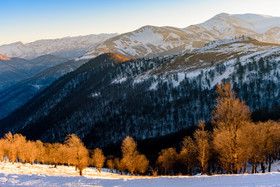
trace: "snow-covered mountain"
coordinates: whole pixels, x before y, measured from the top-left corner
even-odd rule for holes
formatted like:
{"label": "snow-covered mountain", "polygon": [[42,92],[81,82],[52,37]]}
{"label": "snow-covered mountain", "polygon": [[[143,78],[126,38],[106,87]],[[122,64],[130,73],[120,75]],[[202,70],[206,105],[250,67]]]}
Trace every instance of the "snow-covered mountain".
{"label": "snow-covered mountain", "polygon": [[111,37],[116,36],[116,34],[97,34],[99,35],[92,34],[92,35],[72,37],[68,37],[57,39],[53,39],[39,40],[29,43],[23,44],[22,42],[18,42],[10,44],[2,45],[0,47],[0,53],[6,56],[11,57],[17,57],[29,59],[48,54],[50,54],[70,59],[76,58],[84,54],[85,52],[94,47],[99,43],[102,42]]}
{"label": "snow-covered mountain", "polygon": [[14,43],[0,46],[0,53],[6,56],[12,57],[31,58],[37,57],[42,55],[51,54],[72,59],[78,57],[84,59],[93,58],[105,52],[114,52],[129,58],[135,58],[161,56],[167,55],[178,54],[195,49],[200,48],[206,43],[215,40],[225,39],[242,36],[242,35],[256,39],[260,41],[274,43],[280,43],[280,18],[270,16],[254,14],[233,14],[221,13],[208,20],[203,23],[189,26],[185,28],[147,26],[145,26],[137,30],[119,35],[114,34],[86,35],[88,36],[68,37],[59,39],[41,40],[25,44],[21,42]]}
{"label": "snow-covered mountain", "polygon": [[179,55],[133,59],[129,60],[114,53],[105,53],[91,60],[74,71],[60,78],[33,98],[25,105],[4,119],[0,120],[0,135],[9,131],[21,133],[32,139],[40,139],[44,141],[63,141],[66,134],[74,133],[80,136],[89,147],[104,146],[121,141],[125,136],[130,135],[139,140],[167,135],[179,131],[188,126],[195,125],[200,120],[209,121],[213,109],[215,105],[215,86],[221,81],[230,81],[241,99],[245,100],[253,111],[265,108],[270,109],[280,105],[279,97],[280,89],[280,45],[260,42],[248,37],[242,37],[207,43],[203,48]]}
{"label": "snow-covered mountain", "polygon": [[97,46],[90,51],[85,54],[83,58],[92,58],[106,52],[114,52],[125,56],[129,58],[160,56],[179,53],[193,47],[185,45],[189,42],[188,34],[181,29],[172,27],[161,27],[149,26],[145,26],[141,28],[132,32],[125,33],[109,39],[102,43]]}
{"label": "snow-covered mountain", "polygon": [[93,48],[93,49],[87,52],[82,58],[92,58],[106,52],[115,52],[130,58],[148,57],[178,54],[195,49],[200,48],[206,43],[210,41],[225,39],[242,36],[242,35],[256,39],[260,41],[274,43],[280,43],[280,18],[262,15],[252,14],[229,14],[223,13],[217,15],[203,23],[195,25],[192,25],[183,29],[171,27],[165,27],[145,26],[135,31],[126,33],[109,39]]}
{"label": "snow-covered mountain", "polygon": [[217,15],[203,23],[185,28],[184,30],[188,33],[193,35],[194,34],[201,36],[201,39],[209,40],[213,41],[214,40],[218,40],[232,38],[232,37],[244,35],[244,36],[251,37],[260,41],[267,42],[276,43],[280,43],[280,39],[276,36],[280,34],[279,32],[280,26],[280,17],[275,17],[263,15],[251,14],[232,14],[222,13]]}

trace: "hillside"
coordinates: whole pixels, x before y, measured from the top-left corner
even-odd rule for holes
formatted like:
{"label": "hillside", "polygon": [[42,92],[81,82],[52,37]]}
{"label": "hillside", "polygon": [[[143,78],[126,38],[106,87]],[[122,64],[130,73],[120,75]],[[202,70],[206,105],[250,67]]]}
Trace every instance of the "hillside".
{"label": "hillside", "polygon": [[[88,61],[86,60],[81,60],[77,61],[71,60],[65,62],[49,68],[37,74],[22,81],[20,81],[0,91],[0,119],[4,118],[17,109],[26,103],[34,96],[43,90],[53,82],[62,76],[76,69]],[[45,59],[46,55],[42,57],[39,57],[33,60],[33,63],[36,63],[36,59],[41,64],[46,62],[38,60],[42,58]]]}
{"label": "hillside", "polygon": [[0,91],[2,91],[6,88],[26,79],[30,78],[38,73],[39,73],[51,67],[55,66],[64,62],[68,61],[68,59],[52,55],[45,55],[34,59],[28,60],[21,58],[14,58],[6,57],[2,55],[0,59]]}
{"label": "hillside", "polygon": [[[63,141],[66,134],[75,133],[81,137],[89,147],[104,146],[121,141],[125,136],[130,135],[139,140],[166,135],[180,130],[189,126],[196,125],[199,120],[209,121],[211,113],[215,103],[215,86],[221,81],[229,80],[234,85],[234,90],[238,92],[240,98],[245,100],[253,111],[265,108],[272,109],[280,104],[278,99],[280,78],[279,73],[280,49],[278,45],[259,42],[249,38],[237,38],[237,39],[218,41],[208,44],[203,48],[191,54],[187,53],[179,56],[137,59],[116,63],[115,59],[119,59],[119,56],[112,53],[101,55],[91,60],[76,70],[60,78],[21,108],[6,118],[0,121],[1,130],[2,134],[9,131],[21,133],[32,139],[40,139],[44,141]],[[121,59],[127,60],[123,56]],[[212,58],[208,57],[210,53]]]}

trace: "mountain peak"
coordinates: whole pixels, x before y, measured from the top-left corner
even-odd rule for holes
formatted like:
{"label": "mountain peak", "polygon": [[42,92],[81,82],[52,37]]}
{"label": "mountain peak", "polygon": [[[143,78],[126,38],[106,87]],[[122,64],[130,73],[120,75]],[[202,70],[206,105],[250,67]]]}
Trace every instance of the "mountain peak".
{"label": "mountain peak", "polygon": [[214,16],[215,17],[222,17],[231,16],[231,14],[227,13],[220,13]]}

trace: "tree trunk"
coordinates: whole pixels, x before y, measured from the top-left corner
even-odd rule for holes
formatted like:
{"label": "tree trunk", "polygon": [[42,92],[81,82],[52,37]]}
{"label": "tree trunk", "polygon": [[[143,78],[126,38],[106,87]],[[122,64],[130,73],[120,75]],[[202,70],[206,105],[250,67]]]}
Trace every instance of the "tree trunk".
{"label": "tree trunk", "polygon": [[245,162],[243,170],[243,173],[246,173],[247,163],[248,162]]}
{"label": "tree trunk", "polygon": [[268,172],[271,172],[272,159],[270,155],[269,157],[269,163]]}
{"label": "tree trunk", "polygon": [[265,165],[263,160],[261,163],[261,167],[262,173],[265,173]]}
{"label": "tree trunk", "polygon": [[57,163],[55,163],[55,168],[57,168]]}
{"label": "tree trunk", "polygon": [[101,174],[101,168],[98,168],[98,170]]}
{"label": "tree trunk", "polygon": [[81,177],[82,175],[83,177],[83,175],[82,171],[84,170],[80,170],[79,172]]}
{"label": "tree trunk", "polygon": [[255,170],[255,163],[253,161],[252,166],[251,174],[252,173],[253,174]]}

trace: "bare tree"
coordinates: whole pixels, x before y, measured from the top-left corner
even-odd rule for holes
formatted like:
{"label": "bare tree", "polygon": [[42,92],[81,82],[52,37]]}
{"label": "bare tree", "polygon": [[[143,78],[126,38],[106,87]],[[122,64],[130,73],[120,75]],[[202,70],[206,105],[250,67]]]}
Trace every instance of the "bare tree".
{"label": "bare tree", "polygon": [[146,172],[148,168],[149,164],[149,160],[147,159],[145,155],[141,154],[139,156],[138,154],[135,160],[136,161],[135,165],[136,163],[136,170],[140,173],[142,174]]}
{"label": "bare tree", "polygon": [[175,149],[173,148],[169,148],[167,149],[163,149],[159,154],[159,156],[157,162],[160,166],[160,167],[164,169],[164,170],[165,176],[168,170],[169,172],[173,171],[175,163],[176,163],[177,157],[177,153]]}
{"label": "bare tree", "polygon": [[214,139],[214,147],[219,155],[220,161],[225,168],[231,173],[237,173],[242,165],[239,153],[239,149],[238,140],[239,139],[238,132],[245,124],[251,120],[251,113],[248,106],[245,105],[243,101],[241,101],[237,98],[236,98],[235,94],[231,89],[231,85],[228,83],[224,84],[219,84],[216,91],[219,96],[218,96],[217,100],[217,104],[213,112],[212,119],[212,123],[215,125],[213,137]]}
{"label": "bare tree", "polygon": [[124,162],[118,158],[115,158],[114,161],[114,163],[116,167],[116,169],[120,171],[122,175],[126,167]]}
{"label": "bare tree", "polygon": [[47,160],[47,156],[44,144],[39,140],[36,140],[36,146],[38,150],[37,161],[37,162],[41,162],[43,165]]}
{"label": "bare tree", "polygon": [[38,156],[40,152],[38,148],[37,147],[35,142],[29,140],[28,142],[27,140],[26,146],[27,150],[26,148],[26,157],[28,162],[29,162],[32,166],[35,160]]}
{"label": "bare tree", "polygon": [[197,151],[195,143],[191,137],[185,137],[182,143],[182,148],[178,156],[179,160],[182,166],[183,165],[186,169],[187,167],[187,173],[190,174],[192,173],[192,169],[195,167],[197,160]]}
{"label": "bare tree", "polygon": [[83,174],[83,169],[87,167],[89,163],[89,155],[88,151],[81,140],[74,134],[71,134],[66,137],[66,141],[65,142],[68,147],[72,150],[71,163],[78,169],[79,169],[81,177]]}
{"label": "bare tree", "polygon": [[200,122],[198,126],[200,128],[195,131],[194,136],[196,144],[197,152],[197,158],[199,162],[200,166],[201,173],[204,174],[208,166],[208,161],[210,157],[210,148],[211,150],[210,141],[210,136],[209,132],[205,130],[205,124],[204,122]]}
{"label": "bare tree", "polygon": [[137,145],[135,141],[130,137],[128,136],[123,140],[121,148],[123,157],[122,158],[121,162],[123,162],[127,170],[129,170],[132,175],[136,169],[135,159],[139,154],[139,152],[137,150]]}
{"label": "bare tree", "polygon": [[115,164],[113,159],[112,156],[108,156],[109,159],[107,159],[106,164],[111,171],[113,171],[114,167],[115,169]]}
{"label": "bare tree", "polygon": [[92,164],[96,167],[97,167],[99,172],[101,172],[101,169],[104,165],[104,161],[105,163],[106,157],[104,155],[102,150],[98,148],[96,148],[93,152],[92,158],[91,161],[92,159]]}

